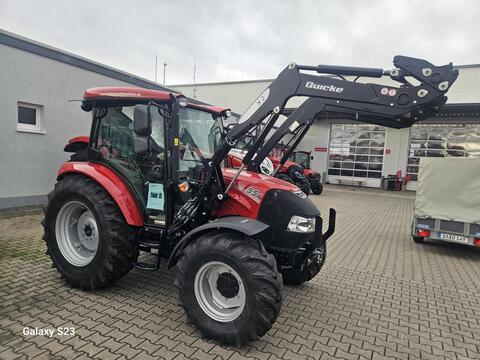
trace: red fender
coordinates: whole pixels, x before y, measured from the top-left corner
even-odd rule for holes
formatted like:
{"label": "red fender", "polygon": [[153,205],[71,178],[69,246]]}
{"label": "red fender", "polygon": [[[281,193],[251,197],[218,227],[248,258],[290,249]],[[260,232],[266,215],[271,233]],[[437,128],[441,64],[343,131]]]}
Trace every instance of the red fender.
{"label": "red fender", "polygon": [[135,200],[123,180],[114,172],[104,165],[98,163],[86,162],[67,162],[62,165],[57,174],[57,178],[60,179],[66,175],[71,174],[81,174],[90,178],[95,181],[107,191],[119,207],[127,223],[133,226],[144,226],[143,216]]}
{"label": "red fender", "polygon": [[65,146],[64,149],[65,152],[75,152],[82,149],[83,148],[87,147],[89,143],[89,137],[87,136],[79,136],[77,137],[71,138]]}

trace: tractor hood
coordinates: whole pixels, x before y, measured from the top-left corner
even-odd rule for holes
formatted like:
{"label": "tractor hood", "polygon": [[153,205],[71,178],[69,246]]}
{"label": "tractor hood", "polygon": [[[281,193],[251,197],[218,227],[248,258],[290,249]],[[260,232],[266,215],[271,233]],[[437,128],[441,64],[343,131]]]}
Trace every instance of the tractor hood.
{"label": "tractor hood", "polygon": [[[260,191],[265,192],[270,189],[275,188],[294,192],[299,191],[298,187],[290,183],[280,179],[254,172],[248,171],[242,171],[238,177],[233,187],[236,188],[243,188],[246,186],[256,186]],[[224,168],[222,172],[224,177],[227,184],[232,180],[237,171],[237,169]]]}
{"label": "tractor hood", "polygon": [[[301,193],[301,190],[296,186],[280,179],[254,172],[246,171],[242,171],[238,177],[230,190],[227,198],[216,212],[215,215],[219,216],[238,215],[253,218],[257,217],[260,206],[268,191],[275,189],[282,191],[293,193]],[[222,172],[227,184],[232,180],[238,169],[224,168]]]}
{"label": "tractor hood", "polygon": [[[297,249],[308,242],[313,242],[318,236],[318,231],[310,233],[297,233],[286,231],[288,224],[293,215],[309,218],[318,218],[320,213],[314,203],[296,186],[288,182],[279,179],[248,171],[242,171],[230,190],[228,196],[218,209],[214,215],[219,217],[230,216],[242,216],[260,221],[270,226],[269,230],[262,234],[264,243],[267,247],[282,247],[286,249]],[[236,173],[236,169],[226,169],[222,170],[226,183],[230,182]]]}

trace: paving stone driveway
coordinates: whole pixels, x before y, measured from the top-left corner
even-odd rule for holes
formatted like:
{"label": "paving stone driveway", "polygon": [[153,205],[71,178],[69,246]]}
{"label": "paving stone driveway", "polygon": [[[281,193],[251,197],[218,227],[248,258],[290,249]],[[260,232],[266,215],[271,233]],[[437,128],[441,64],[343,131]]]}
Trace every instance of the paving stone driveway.
{"label": "paving stone driveway", "polygon": [[[329,358],[362,359],[394,358],[399,359],[480,359],[480,250],[438,243],[416,244],[410,239],[409,232],[413,203],[412,196],[366,191],[351,191],[347,188],[329,187],[323,195],[311,197],[323,211],[332,206],[338,210],[338,230],[329,242],[327,264],[314,281],[296,288],[286,287],[281,315],[269,333],[258,341],[239,348],[221,347],[210,341],[202,340],[195,328],[185,323],[185,315],[177,303],[177,295],[173,285],[173,273],[164,269],[152,274],[135,270],[110,290],[87,292],[68,288],[50,266],[50,261],[44,254],[39,214],[0,219],[0,359],[27,358],[113,358],[218,359],[325,359]],[[22,334],[24,327],[35,328],[75,327],[75,336],[27,336]]]}

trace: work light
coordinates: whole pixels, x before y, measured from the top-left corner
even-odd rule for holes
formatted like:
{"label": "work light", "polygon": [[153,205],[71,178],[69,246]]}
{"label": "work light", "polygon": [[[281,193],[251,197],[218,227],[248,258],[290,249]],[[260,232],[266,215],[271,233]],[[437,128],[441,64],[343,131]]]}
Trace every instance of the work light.
{"label": "work light", "polygon": [[182,96],[181,96],[177,97],[177,98],[179,106],[184,107],[186,107],[188,105],[188,101],[186,97]]}

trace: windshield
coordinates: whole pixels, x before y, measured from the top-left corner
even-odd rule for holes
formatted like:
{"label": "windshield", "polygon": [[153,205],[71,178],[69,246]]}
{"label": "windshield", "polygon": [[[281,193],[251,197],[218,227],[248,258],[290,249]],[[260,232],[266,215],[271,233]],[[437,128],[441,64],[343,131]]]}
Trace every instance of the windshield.
{"label": "windshield", "polygon": [[216,150],[222,142],[222,124],[221,117],[203,111],[186,108],[180,108],[179,134],[180,146],[180,171],[188,173],[190,177],[196,178],[199,176],[191,173],[196,173],[202,168],[205,161],[211,158]]}
{"label": "windshield", "polygon": [[180,140],[181,144],[194,150],[195,154],[201,155],[205,158],[211,158],[216,149],[220,144],[222,137],[221,119],[210,113],[202,111],[186,108],[180,108],[180,127],[179,125]]}
{"label": "windshield", "polygon": [[311,166],[309,166],[310,161],[309,154],[301,152],[297,152],[295,158],[297,163],[300,165],[304,168],[308,169]]}
{"label": "windshield", "polygon": [[252,136],[246,135],[246,136],[238,141],[235,147],[240,150],[243,150],[248,151],[249,147],[252,143],[253,141]]}

